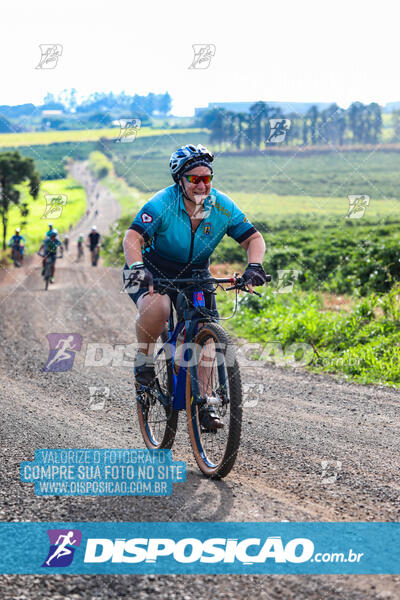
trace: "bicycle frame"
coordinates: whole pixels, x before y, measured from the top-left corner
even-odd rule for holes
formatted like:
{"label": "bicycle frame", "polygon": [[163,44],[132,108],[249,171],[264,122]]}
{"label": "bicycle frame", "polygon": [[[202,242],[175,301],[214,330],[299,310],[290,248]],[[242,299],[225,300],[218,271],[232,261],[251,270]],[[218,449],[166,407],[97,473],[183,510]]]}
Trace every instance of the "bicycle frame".
{"label": "bicycle frame", "polygon": [[[178,321],[174,327],[174,319],[172,311],[168,322],[169,337],[157,353],[156,358],[162,353],[166,346],[170,346],[166,356],[170,355],[172,366],[173,388],[173,409],[178,411],[186,409],[186,389],[188,368],[191,376],[191,382],[194,402],[198,402],[200,397],[199,383],[197,377],[197,365],[187,364],[193,362],[188,359],[187,354],[192,351],[191,348],[186,348],[185,345],[191,343],[194,339],[198,331],[199,323],[208,322],[212,321],[216,322],[218,314],[215,310],[205,308],[204,291],[191,289],[181,293],[181,304],[186,303],[181,315],[178,315]],[[174,365],[175,361],[176,347],[178,337],[185,327],[185,336],[183,342],[183,350],[179,366],[178,374],[175,373]],[[193,309],[187,309],[188,302],[187,297],[188,292],[193,294]],[[220,280],[220,282],[232,283],[232,279]],[[186,280],[193,284],[193,279]],[[199,283],[206,283],[205,279]],[[178,296],[177,307],[179,300],[179,294]],[[209,281],[214,281],[211,277]]]}

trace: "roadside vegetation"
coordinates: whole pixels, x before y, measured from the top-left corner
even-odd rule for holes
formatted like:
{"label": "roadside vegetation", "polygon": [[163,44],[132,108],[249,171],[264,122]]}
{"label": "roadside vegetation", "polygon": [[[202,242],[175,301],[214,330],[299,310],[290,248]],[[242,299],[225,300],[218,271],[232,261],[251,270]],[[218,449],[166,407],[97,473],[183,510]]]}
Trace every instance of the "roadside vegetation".
{"label": "roadside vegetation", "polygon": [[[248,294],[241,295],[238,305],[238,311],[234,319],[225,322],[228,328],[236,335],[261,344],[260,350],[265,349],[262,359],[280,366],[302,364],[312,370],[343,374],[345,378],[365,384],[377,384],[400,387],[400,284],[396,283],[388,293],[380,295],[372,294],[354,303],[354,307],[347,311],[325,311],[322,295],[317,292],[304,292],[297,288],[292,293],[282,294],[271,288],[264,288],[261,298]],[[234,308],[231,294],[218,293],[218,307],[223,316],[229,316]]]}

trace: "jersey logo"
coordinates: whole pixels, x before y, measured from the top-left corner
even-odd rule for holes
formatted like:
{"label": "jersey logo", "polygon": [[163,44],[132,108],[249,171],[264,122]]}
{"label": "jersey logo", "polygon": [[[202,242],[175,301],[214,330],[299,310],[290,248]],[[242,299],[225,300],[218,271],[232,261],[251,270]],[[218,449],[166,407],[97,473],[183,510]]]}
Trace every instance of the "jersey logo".
{"label": "jersey logo", "polygon": [[216,202],[215,207],[215,209],[219,211],[220,213],[229,218],[230,218],[231,214],[231,212],[229,211],[222,205],[218,202]]}
{"label": "jersey logo", "polygon": [[204,224],[204,234],[208,236],[211,232],[211,223],[208,222]]}
{"label": "jersey logo", "polygon": [[153,221],[153,217],[150,215],[146,213],[143,213],[141,216],[142,222],[145,223],[151,223]]}

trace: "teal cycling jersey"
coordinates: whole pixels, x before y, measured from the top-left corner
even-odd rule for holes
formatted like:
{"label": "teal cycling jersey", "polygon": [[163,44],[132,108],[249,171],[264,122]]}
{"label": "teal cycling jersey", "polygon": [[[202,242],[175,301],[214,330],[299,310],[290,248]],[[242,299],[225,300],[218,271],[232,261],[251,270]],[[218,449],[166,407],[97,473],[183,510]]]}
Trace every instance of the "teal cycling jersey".
{"label": "teal cycling jersey", "polygon": [[52,254],[56,254],[57,252],[58,247],[62,246],[61,242],[57,239],[54,240],[54,241],[49,238],[45,238],[43,242],[44,248],[44,254],[47,255]]}
{"label": "teal cycling jersey", "polygon": [[186,210],[180,188],[175,184],[160,191],[147,202],[138,213],[130,227],[141,234],[146,242],[143,252],[145,258],[147,252],[152,252],[166,260],[181,263],[204,264],[209,258],[225,234],[233,238],[240,244],[257,231],[232,199],[226,195],[213,188],[195,216],[202,219],[196,231],[192,233],[191,220]]}
{"label": "teal cycling jersey", "polygon": [[14,246],[12,247],[19,246],[22,244],[25,244],[25,239],[23,236],[19,235],[13,235],[10,240],[9,242],[9,246]]}

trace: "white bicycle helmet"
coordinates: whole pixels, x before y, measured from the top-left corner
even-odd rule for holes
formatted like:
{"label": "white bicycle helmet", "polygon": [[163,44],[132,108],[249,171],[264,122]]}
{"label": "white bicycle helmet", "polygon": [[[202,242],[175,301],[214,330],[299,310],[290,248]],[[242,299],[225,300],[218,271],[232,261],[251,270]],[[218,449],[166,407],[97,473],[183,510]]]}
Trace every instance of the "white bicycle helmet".
{"label": "white bicycle helmet", "polygon": [[170,170],[172,177],[177,184],[180,178],[184,173],[192,168],[199,166],[206,166],[210,168],[212,174],[213,171],[211,165],[211,164],[214,159],[214,155],[204,146],[200,144],[196,146],[190,144],[180,148],[173,153],[170,158]]}

